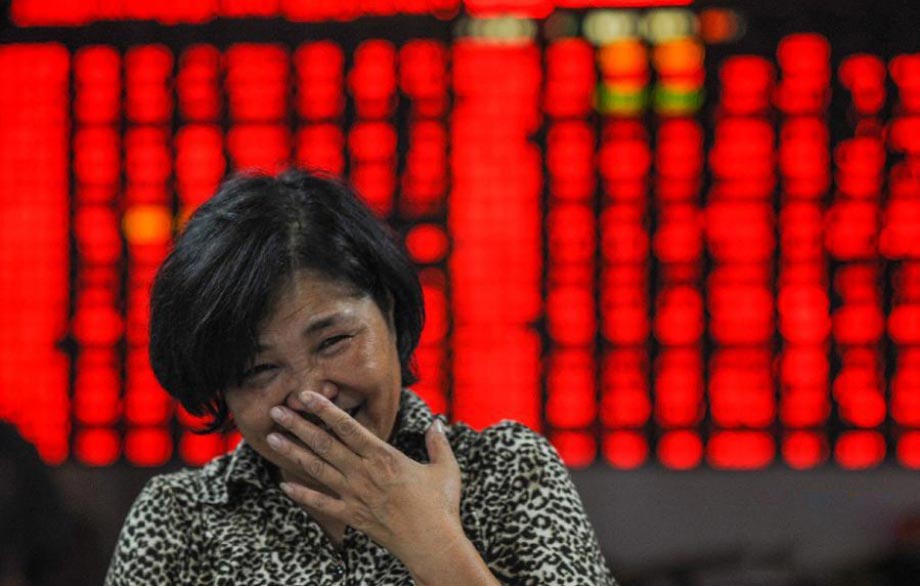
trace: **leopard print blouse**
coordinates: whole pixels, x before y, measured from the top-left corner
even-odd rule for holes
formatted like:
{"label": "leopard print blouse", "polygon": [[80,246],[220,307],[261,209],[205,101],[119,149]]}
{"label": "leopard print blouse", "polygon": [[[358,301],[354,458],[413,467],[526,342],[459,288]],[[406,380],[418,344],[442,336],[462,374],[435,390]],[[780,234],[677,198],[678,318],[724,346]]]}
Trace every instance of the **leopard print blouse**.
{"label": "leopard print blouse", "polygon": [[[140,493],[124,524],[105,582],[106,586],[153,585],[208,585],[363,586],[415,584],[405,566],[388,551],[349,526],[341,548],[336,550],[307,512],[289,500],[272,480],[269,465],[244,441],[232,453],[216,458],[202,468],[154,477]],[[448,428],[448,437],[462,471],[461,518],[465,531],[495,576],[506,585],[558,585],[615,586],[567,471],[549,442],[520,424],[503,422],[479,432],[459,423]],[[427,461],[424,434],[433,417],[425,403],[409,390],[403,390],[393,444],[416,461]]]}

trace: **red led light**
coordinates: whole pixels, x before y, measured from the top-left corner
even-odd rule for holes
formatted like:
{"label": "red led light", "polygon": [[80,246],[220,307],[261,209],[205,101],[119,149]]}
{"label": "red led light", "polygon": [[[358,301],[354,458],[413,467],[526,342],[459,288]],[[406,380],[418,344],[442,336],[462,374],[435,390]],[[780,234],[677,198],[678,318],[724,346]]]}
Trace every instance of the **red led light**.
{"label": "red led light", "polygon": [[112,124],[117,122],[120,115],[121,60],[118,54],[113,48],[101,46],[80,48],[74,56],[74,79],[75,87],[73,107],[76,120],[85,124]]}
{"label": "red led light", "polygon": [[830,332],[831,322],[828,315],[829,311],[829,301],[825,290],[816,285],[808,284],[790,284],[780,288],[778,298],[779,328],[784,338],[791,343],[819,343],[826,339]]}
{"label": "red led light", "polygon": [[719,75],[721,86],[720,105],[726,114],[741,115],[758,114],[766,112],[769,108],[775,75],[773,64],[765,58],[749,55],[741,55],[726,58],[720,66]]}
{"label": "red led light", "polygon": [[286,119],[288,107],[288,79],[289,61],[287,52],[283,47],[275,45],[249,44],[235,44],[227,50],[225,56],[226,74],[225,83],[229,112],[232,119],[237,122],[268,123]]}
{"label": "red led light", "polygon": [[220,4],[222,9],[222,16],[234,18],[261,17],[270,17],[278,14],[280,4],[280,0],[220,0]]}
{"label": "red led light", "polygon": [[348,75],[348,86],[353,96],[358,118],[383,118],[389,116],[395,107],[396,75],[396,50],[390,42],[381,40],[364,41],[355,51],[353,67]]}
{"label": "red led light", "polygon": [[215,125],[194,124],[180,128],[175,137],[175,167],[177,191],[185,214],[189,214],[215,192],[220,180],[226,172],[226,163],[223,151],[223,138],[220,129]]}
{"label": "red led light", "polygon": [[775,155],[774,150],[774,133],[769,121],[761,118],[738,118],[727,119],[718,123],[715,129],[715,141],[709,155],[709,165],[716,178],[724,180],[746,180],[769,187],[774,170]]}
{"label": "red led light", "polygon": [[827,39],[820,34],[812,33],[799,33],[789,35],[780,40],[777,50],[777,59],[784,74],[802,78],[803,84],[805,78],[812,76],[810,82],[817,85],[826,83],[830,80],[825,78],[827,63],[830,57],[830,45]]}
{"label": "red led light", "polygon": [[839,65],[838,74],[841,82],[850,92],[856,112],[861,115],[876,115],[884,105],[886,98],[886,71],[885,64],[878,56],[867,54],[854,54],[843,59]]}
{"label": "red led light", "polygon": [[[494,331],[456,327],[454,333],[454,417],[479,430],[503,418],[513,418],[537,430],[540,426],[538,394],[533,391],[538,388],[539,366],[539,340],[535,334],[526,331],[501,329]],[[481,389],[483,384],[491,388],[503,388],[503,393],[485,393],[472,391],[473,385]],[[459,368],[455,365],[467,365],[467,368]],[[476,365],[475,369],[470,370],[469,365]],[[481,344],[483,340],[489,342],[485,346]],[[461,312],[457,319],[464,317]]]}
{"label": "red led light", "polygon": [[782,175],[783,189],[788,198],[821,199],[830,187],[829,156],[829,136],[826,124],[814,117],[797,117],[784,123],[781,132],[779,154],[779,168]]}
{"label": "red led light", "polygon": [[113,429],[87,428],[79,431],[75,436],[74,451],[76,457],[81,463],[91,466],[108,466],[116,462],[120,455],[121,446],[118,434]]}
{"label": "red led light", "polygon": [[652,379],[655,386],[655,403],[654,407],[656,420],[663,428],[686,427],[698,424],[704,415],[703,391],[704,385],[701,353],[698,349],[678,348],[664,348],[656,359],[654,373]]}
{"label": "red led light", "polygon": [[837,188],[841,194],[855,198],[877,198],[881,191],[885,161],[885,150],[881,140],[874,137],[858,137],[840,142],[836,148],[834,158],[838,169],[835,177]]}
{"label": "red led light", "polygon": [[832,205],[827,214],[827,221],[825,241],[828,252],[840,260],[857,260],[874,258],[877,253],[877,243],[880,220],[880,213],[877,205],[871,202],[847,200],[842,200]]}
{"label": "red led light", "polygon": [[120,138],[115,130],[110,128],[93,126],[78,128],[74,136],[74,151],[73,170],[75,177],[81,184],[86,185],[108,186],[116,184],[120,179]]}
{"label": "red led light", "polygon": [[552,289],[548,292],[546,303],[546,309],[548,316],[548,328],[550,337],[557,342],[564,345],[584,345],[593,342],[596,330],[595,318],[592,310],[594,303],[594,294],[592,290],[584,287],[570,286],[564,287],[560,286]]}
{"label": "red led light", "polygon": [[194,45],[184,50],[180,58],[176,82],[177,101],[180,114],[188,121],[203,122],[217,121],[221,111],[221,99],[219,83],[219,74],[221,59],[218,49],[210,45]]}
{"label": "red led light", "polygon": [[[824,226],[824,216],[820,206],[809,202],[789,202],[782,206],[779,218],[781,245],[781,252],[784,260],[783,273],[794,275],[795,271],[793,267],[797,267],[804,263],[815,262],[822,263],[824,252],[823,230]],[[790,282],[789,277],[783,276],[785,282]]]}
{"label": "red led light", "polygon": [[898,460],[903,466],[912,469],[920,469],[920,431],[905,432],[898,440],[896,452]]}
{"label": "red led light", "polygon": [[771,424],[776,416],[776,410],[769,354],[765,351],[741,349],[719,349],[711,356],[709,370],[709,386],[710,410],[714,423],[720,427],[763,427]]}
{"label": "red led light", "polygon": [[343,82],[344,78],[344,54],[337,44],[327,41],[302,44],[294,54],[297,87],[296,102],[297,111],[302,118],[312,121],[334,120],[340,117],[344,110]]}
{"label": "red led light", "polygon": [[725,345],[737,345],[765,343],[771,339],[774,327],[773,316],[773,297],[767,287],[753,284],[723,282],[723,269],[719,268],[711,273],[709,279],[709,291],[710,335],[717,343]]}
{"label": "red led light", "polygon": [[553,261],[559,264],[593,262],[596,244],[596,235],[594,229],[595,216],[592,209],[586,205],[574,204],[557,204],[552,206],[547,215],[546,220],[550,253]]}
{"label": "red led light", "polygon": [[561,349],[552,354],[547,364],[546,373],[548,399],[546,405],[546,421],[553,427],[567,429],[587,427],[596,419],[596,387],[594,377],[594,360],[590,351],[578,349]]}
{"label": "red led light", "polygon": [[888,140],[890,147],[894,150],[904,152],[914,157],[920,155],[920,115],[912,115],[899,117],[890,123],[888,130]]}
{"label": "red led light", "polygon": [[817,33],[797,33],[785,37],[780,41],[777,51],[777,56],[782,72],[782,80],[775,92],[775,102],[778,108],[787,114],[813,114],[823,111],[827,106],[829,99],[829,84],[831,75],[829,63],[830,53],[830,45],[826,38]]}
{"label": "red led light", "polygon": [[595,154],[594,135],[592,129],[588,124],[578,121],[563,121],[551,125],[548,131],[545,157],[551,194],[555,198],[563,200],[586,201],[591,199],[595,190],[594,162]]}
{"label": "red led light", "polygon": [[647,141],[635,139],[617,139],[603,142],[598,158],[598,167],[601,174],[604,179],[615,184],[609,188],[613,191],[620,187],[623,182],[628,182],[643,178],[648,174],[652,160]]}
{"label": "red led light", "polygon": [[696,262],[701,258],[703,241],[702,236],[702,220],[700,212],[694,205],[669,205],[662,208],[660,213],[657,231],[655,232],[653,245],[656,256],[661,262],[676,263]]}
{"label": "red led light", "polygon": [[409,128],[409,149],[406,157],[404,173],[402,179],[402,190],[400,201],[400,207],[403,214],[410,217],[437,213],[443,208],[444,198],[447,188],[447,174],[448,166],[447,145],[448,139],[446,127],[439,121],[433,120],[417,120]]}
{"label": "red led light", "polygon": [[122,250],[122,244],[116,212],[107,206],[83,206],[75,212],[74,223],[74,230],[80,255],[89,263],[98,264],[110,264],[115,262],[120,258]]}
{"label": "red led light", "polygon": [[857,470],[872,468],[878,466],[885,456],[886,452],[885,440],[881,433],[870,431],[849,431],[843,433],[837,440],[834,449],[835,458],[839,465],[845,468]]}
{"label": "red led light", "polygon": [[874,304],[866,303],[844,305],[834,312],[832,319],[833,327],[833,334],[838,343],[855,345],[862,344],[871,344],[877,342],[883,334],[885,323],[884,316],[880,308]]}
{"label": "red led light", "polygon": [[657,450],[657,455],[662,464],[668,468],[679,470],[687,470],[697,467],[701,463],[703,455],[703,443],[695,432],[687,430],[665,432],[658,441]]}
{"label": "red led light", "polygon": [[81,424],[90,426],[99,425],[112,425],[116,423],[121,413],[120,396],[121,383],[119,366],[114,352],[108,349],[83,349],[77,360],[73,402],[74,418]]}
{"label": "red led light", "polygon": [[707,457],[709,462],[714,468],[740,470],[749,470],[766,468],[773,462],[775,455],[775,441],[767,432],[747,431],[717,431],[711,436],[707,448]]}
{"label": "red led light", "polygon": [[386,216],[392,211],[396,177],[395,164],[397,138],[395,129],[385,122],[367,121],[365,122],[356,122],[349,133],[348,144],[352,160],[351,180],[358,192],[375,212],[380,216]]}
{"label": "red led light", "polygon": [[901,353],[898,358],[898,366],[891,383],[891,417],[898,423],[905,426],[920,427],[920,359],[915,350],[911,349]]}
{"label": "red led light", "polygon": [[575,469],[588,467],[595,461],[597,454],[597,447],[595,438],[588,432],[560,431],[550,434],[550,440],[567,466]]}
{"label": "red led light", "polygon": [[906,114],[920,113],[920,53],[899,55],[892,59],[889,65],[889,69],[891,76],[898,88],[901,109]]}
{"label": "red led light", "polygon": [[285,126],[278,124],[246,124],[232,127],[227,134],[227,146],[235,167],[239,169],[255,168],[270,171],[277,171],[287,167],[291,151],[289,130]]}
{"label": "red led light", "polygon": [[782,441],[782,454],[784,461],[791,467],[798,470],[814,468],[825,462],[828,456],[828,446],[825,438],[818,433],[803,431],[797,431],[786,434]]}
{"label": "red led light", "polygon": [[448,243],[447,236],[441,227],[431,224],[421,224],[413,227],[406,236],[406,247],[411,257],[418,263],[433,263],[442,260],[447,253]]}
{"label": "red led light", "polygon": [[845,366],[834,380],[833,387],[833,394],[838,406],[839,415],[842,421],[855,426],[867,428],[879,426],[884,422],[886,414],[886,405],[878,374],[871,369]]}
{"label": "red led light", "polygon": [[580,39],[563,39],[552,44],[546,51],[546,89],[544,95],[544,110],[548,115],[559,118],[583,116],[587,115],[591,108],[593,95],[596,82],[594,49],[585,41]]}
{"label": "red led light", "polygon": [[605,355],[602,371],[601,419],[607,427],[641,427],[648,421],[652,408],[648,390],[647,358],[643,350],[614,350]]}
{"label": "red led light", "polygon": [[447,94],[449,79],[447,68],[448,51],[444,45],[436,41],[424,40],[412,40],[403,45],[399,53],[399,82],[401,90],[411,99],[413,111],[420,117],[439,117],[446,113],[448,105]]}
{"label": "red led light", "polygon": [[648,258],[649,244],[648,234],[644,225],[644,211],[641,207],[630,204],[615,204],[606,208],[601,217],[602,249],[606,261],[613,263],[642,263]]}
{"label": "red led light", "polygon": [[[668,180],[679,179],[697,179],[703,171],[703,135],[701,126],[697,122],[687,119],[670,119],[662,122],[658,134],[658,144],[655,154],[655,165],[659,176]],[[670,181],[661,181],[662,185]]]}
{"label": "red led light", "polygon": [[655,335],[659,342],[666,345],[683,345],[697,343],[702,335],[704,326],[703,317],[703,303],[701,295],[696,289],[686,286],[676,286],[663,291],[658,295],[655,319]]}
{"label": "red led light", "polygon": [[622,469],[634,469],[643,465],[648,457],[648,445],[647,440],[643,434],[636,432],[621,431],[606,433],[603,442],[603,450],[604,456],[608,463],[615,468]]}
{"label": "red led light", "polygon": [[322,170],[335,175],[340,175],[344,172],[345,162],[344,152],[345,138],[341,128],[334,124],[327,124],[309,125],[301,128],[296,137],[296,159],[299,164],[308,168]]}
{"label": "red led light", "polygon": [[912,259],[920,259],[920,240],[915,236],[920,230],[920,200],[892,194],[884,213],[881,231],[879,235],[879,251],[889,258]]}
{"label": "red led light", "polygon": [[166,429],[159,428],[136,428],[128,431],[125,438],[125,455],[132,464],[144,467],[153,467],[165,465],[172,456],[173,448],[172,439]]}
{"label": "red led light", "polygon": [[129,49],[125,56],[125,110],[128,118],[132,123],[147,124],[168,123],[172,114],[172,103],[169,79],[172,75],[173,65],[173,57],[170,49],[162,45],[140,45]]}

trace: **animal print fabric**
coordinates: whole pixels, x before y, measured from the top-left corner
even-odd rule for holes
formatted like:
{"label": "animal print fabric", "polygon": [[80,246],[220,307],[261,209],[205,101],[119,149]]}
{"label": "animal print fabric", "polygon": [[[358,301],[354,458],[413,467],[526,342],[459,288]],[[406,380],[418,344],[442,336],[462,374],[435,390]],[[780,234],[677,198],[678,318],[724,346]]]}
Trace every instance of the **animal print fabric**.
{"label": "animal print fabric", "polygon": [[[335,549],[309,514],[286,497],[272,478],[271,466],[243,441],[233,453],[216,458],[200,469],[156,476],[145,486],[126,518],[106,579],[105,586],[166,585],[192,585],[365,586],[414,584],[407,569],[396,557],[359,532],[347,527],[341,550]],[[521,424],[505,421],[479,432],[461,423],[447,427],[448,437],[460,465],[462,477],[461,517],[465,531],[495,576],[505,585],[615,586],[569,474],[550,443]],[[416,461],[427,462],[424,433],[434,417],[425,403],[409,390],[403,390],[393,444]]]}

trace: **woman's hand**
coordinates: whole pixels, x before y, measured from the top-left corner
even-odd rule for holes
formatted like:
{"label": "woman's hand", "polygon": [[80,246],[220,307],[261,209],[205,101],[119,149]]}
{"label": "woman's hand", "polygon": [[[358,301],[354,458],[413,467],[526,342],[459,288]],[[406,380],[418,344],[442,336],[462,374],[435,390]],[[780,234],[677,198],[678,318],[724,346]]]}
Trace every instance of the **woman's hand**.
{"label": "woman's hand", "polygon": [[434,576],[444,570],[444,556],[467,555],[471,546],[464,534],[459,516],[461,485],[459,468],[441,424],[437,420],[426,433],[426,444],[431,464],[422,464],[414,461],[376,436],[320,394],[306,391],[299,397],[305,407],[321,419],[339,437],[334,437],[286,407],[274,407],[271,413],[276,422],[300,439],[306,448],[276,433],[269,436],[269,444],[298,468],[327,487],[338,496],[331,496],[297,483],[285,482],[280,486],[291,499],[307,508],[331,516],[364,533],[398,557],[415,576]]}

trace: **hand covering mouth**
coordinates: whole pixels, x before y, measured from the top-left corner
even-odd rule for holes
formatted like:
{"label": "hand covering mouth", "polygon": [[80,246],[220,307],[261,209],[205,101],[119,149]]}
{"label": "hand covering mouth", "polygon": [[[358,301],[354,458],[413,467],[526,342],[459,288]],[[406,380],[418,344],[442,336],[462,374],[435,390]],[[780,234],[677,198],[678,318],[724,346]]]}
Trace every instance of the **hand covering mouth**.
{"label": "hand covering mouth", "polygon": [[[337,434],[330,428],[326,422],[321,419],[315,414],[296,410],[295,412],[307,421],[333,436],[337,438]],[[364,406],[363,402],[348,408],[338,407],[352,418],[355,418]],[[293,440],[302,443],[294,434],[287,430],[280,431]]]}

